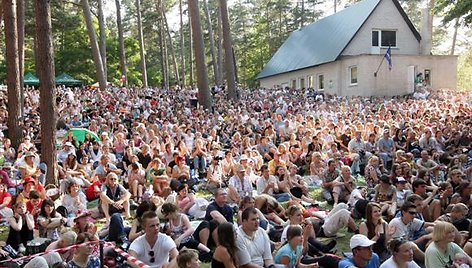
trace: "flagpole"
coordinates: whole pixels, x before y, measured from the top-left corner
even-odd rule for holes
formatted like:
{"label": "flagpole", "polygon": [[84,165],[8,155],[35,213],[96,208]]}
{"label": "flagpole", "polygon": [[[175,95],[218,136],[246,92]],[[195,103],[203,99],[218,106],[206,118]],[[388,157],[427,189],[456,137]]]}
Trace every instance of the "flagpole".
{"label": "flagpole", "polygon": [[377,77],[377,74],[384,60],[385,56],[384,57],[383,55],[382,60],[379,65],[377,69],[374,73],[374,77]]}

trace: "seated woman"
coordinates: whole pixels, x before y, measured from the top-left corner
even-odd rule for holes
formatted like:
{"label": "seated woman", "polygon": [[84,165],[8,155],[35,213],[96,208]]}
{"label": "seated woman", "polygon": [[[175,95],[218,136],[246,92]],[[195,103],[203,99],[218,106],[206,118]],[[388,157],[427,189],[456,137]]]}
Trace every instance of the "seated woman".
{"label": "seated woman", "polygon": [[33,216],[27,212],[26,208],[26,204],[23,202],[18,202],[13,205],[14,216],[8,219],[9,227],[9,232],[8,237],[6,243],[14,249],[18,251],[20,248],[20,244],[22,247],[26,247],[28,241],[33,240],[33,232],[35,224]]}
{"label": "seated woman", "polygon": [[185,247],[192,249],[197,249],[202,252],[201,256],[202,258],[209,257],[210,249],[193,238],[194,228],[192,227],[188,218],[185,214],[180,213],[177,206],[171,203],[164,203],[161,209],[162,214],[165,216],[168,221],[165,228],[167,234],[171,236],[174,241],[176,245],[178,250],[180,250]]}
{"label": "seated woman", "polygon": [[195,219],[200,219],[204,217],[206,212],[206,208],[209,204],[207,200],[203,198],[195,198],[194,194],[188,191],[188,184],[181,184],[177,189],[176,204],[181,212],[190,216]]}
{"label": "seated woman", "polygon": [[34,153],[27,151],[24,155],[24,159],[23,163],[18,166],[21,178],[24,179],[28,177],[38,177],[41,173],[41,172],[35,160],[36,155]]}
{"label": "seated woman", "polygon": [[381,209],[381,205],[372,202],[367,204],[365,217],[366,221],[362,222],[359,227],[359,233],[364,235],[371,240],[376,242],[373,246],[373,252],[377,253],[381,261],[381,262],[385,260],[389,257],[389,252],[387,248],[387,244],[394,232],[394,228],[388,228],[388,224],[382,217]]}
{"label": "seated woman", "polygon": [[303,253],[307,252],[308,244],[307,239],[308,235],[306,231],[304,234],[302,227],[298,225],[289,225],[287,232],[287,240],[281,248],[279,248],[274,258],[275,263],[284,265],[288,268],[292,268],[299,267],[299,268],[318,267],[318,263],[308,264],[302,264],[301,261]]}
{"label": "seated woman", "polygon": [[237,253],[238,249],[236,245],[236,233],[233,224],[226,222],[219,225],[217,230],[218,236],[218,245],[212,257],[211,267],[216,268],[234,268],[238,267]]}
{"label": "seated woman", "polygon": [[397,195],[396,197],[397,192],[396,187],[391,184],[390,179],[388,175],[382,175],[380,178],[380,184],[376,185],[374,189],[375,193],[374,196],[373,201],[378,203],[381,207],[381,214],[386,213],[389,218],[393,218],[396,212],[397,206]]}
{"label": "seated woman", "polygon": [[139,203],[141,202],[141,198],[143,194],[143,189],[145,182],[145,177],[146,173],[142,166],[137,163],[132,163],[129,168],[127,174],[128,178],[129,190],[132,194],[132,198]]}
{"label": "seated woman", "polygon": [[162,195],[165,188],[169,186],[169,179],[167,175],[165,173],[165,167],[162,162],[159,158],[154,158],[148,166],[146,170],[146,181],[152,185],[154,193],[161,196]]}
{"label": "seated woman", "polygon": [[[68,262],[69,268],[84,268],[82,267],[91,268],[101,268],[100,259],[93,253],[94,245],[92,244],[80,245],[76,250],[74,254],[72,260]],[[81,233],[77,236],[76,245],[78,245],[92,241],[97,241],[98,239],[93,235],[89,233],[85,232]]]}
{"label": "seated woman", "polygon": [[76,179],[70,179],[69,182],[66,193],[63,197],[62,201],[62,205],[67,209],[68,216],[73,217],[77,216],[81,212],[87,211],[87,199],[84,193],[80,191],[80,187]]}
{"label": "seated woman", "polygon": [[66,219],[64,218],[58,213],[56,211],[54,202],[50,199],[47,199],[42,202],[41,209],[37,221],[39,228],[39,235],[44,238],[48,238],[54,241],[59,238],[60,230],[65,223],[66,223]]}
{"label": "seated woman", "polygon": [[380,268],[402,267],[415,268],[421,268],[413,259],[413,251],[412,246],[410,241],[404,239],[398,238],[394,238],[389,243],[389,249],[392,254],[391,257],[381,264]]}
{"label": "seated woman", "polygon": [[63,173],[64,171],[66,177],[72,177],[78,179],[78,183],[82,188],[82,186],[87,187],[91,184],[89,180],[85,177],[86,173],[78,163],[77,158],[74,154],[70,153],[67,157],[63,164]]}

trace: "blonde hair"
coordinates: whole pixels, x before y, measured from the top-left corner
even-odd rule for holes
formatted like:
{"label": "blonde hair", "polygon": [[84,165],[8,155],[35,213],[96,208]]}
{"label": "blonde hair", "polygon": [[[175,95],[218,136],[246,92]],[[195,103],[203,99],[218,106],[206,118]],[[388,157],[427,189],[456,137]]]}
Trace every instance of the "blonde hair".
{"label": "blonde hair", "polygon": [[439,222],[436,222],[433,230],[432,239],[434,242],[438,242],[443,240],[446,238],[447,234],[451,232],[455,232],[457,229],[451,223],[442,221],[437,221]]}

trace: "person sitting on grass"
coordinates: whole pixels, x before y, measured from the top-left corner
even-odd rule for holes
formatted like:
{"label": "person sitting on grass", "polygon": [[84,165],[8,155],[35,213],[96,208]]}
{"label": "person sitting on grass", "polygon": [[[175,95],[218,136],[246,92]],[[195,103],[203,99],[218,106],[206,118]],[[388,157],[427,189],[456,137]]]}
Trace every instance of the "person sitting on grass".
{"label": "person sitting on grass", "polygon": [[296,225],[290,225],[287,230],[287,239],[285,243],[280,247],[275,255],[274,259],[276,264],[281,264],[288,268],[313,268],[318,267],[318,263],[308,264],[301,264],[302,255],[308,251],[308,240],[309,232],[303,232],[302,226]]}
{"label": "person sitting on grass", "polygon": [[409,268],[421,268],[413,259],[413,247],[411,242],[401,238],[397,238],[391,240],[389,244],[389,249],[392,254],[391,257],[381,264],[380,268],[398,268],[402,267]]}
{"label": "person sitting on grass", "polygon": [[369,240],[365,235],[359,234],[355,234],[357,235],[352,236],[350,240],[350,247],[352,251],[353,256],[349,258],[346,258],[340,261],[337,268],[346,268],[350,267],[367,268],[378,268],[380,265],[380,261],[379,256],[375,253],[373,253],[373,249],[372,247],[375,241]]}
{"label": "person sitting on grass", "polygon": [[234,225],[228,222],[220,224],[218,228],[218,245],[212,257],[211,267],[216,268],[234,268],[238,267],[238,263],[239,263],[237,254],[238,250],[236,243],[236,233],[234,227]]}
{"label": "person sitting on grass", "polygon": [[413,252],[414,250],[415,260],[422,262],[424,261],[424,252],[420,248],[421,245],[424,245],[430,240],[431,236],[430,234],[423,235],[415,240],[414,239],[415,232],[418,232],[423,226],[427,227],[434,226],[434,223],[430,223],[422,221],[416,218],[417,210],[415,205],[409,201],[405,201],[401,209],[401,217],[392,219],[389,223],[389,230],[391,227],[394,231],[391,238],[403,238],[414,243]]}
{"label": "person sitting on grass", "polygon": [[107,223],[111,222],[109,217],[115,213],[125,213],[125,218],[130,218],[130,205],[129,201],[131,194],[122,185],[118,184],[118,176],[114,173],[109,173],[106,178],[106,183],[102,185],[100,199],[101,203],[101,207],[106,219]]}

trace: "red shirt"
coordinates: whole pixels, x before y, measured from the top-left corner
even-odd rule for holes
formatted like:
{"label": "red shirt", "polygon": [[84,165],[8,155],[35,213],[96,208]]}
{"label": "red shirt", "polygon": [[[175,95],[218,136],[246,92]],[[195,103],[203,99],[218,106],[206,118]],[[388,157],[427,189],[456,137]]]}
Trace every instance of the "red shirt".
{"label": "red shirt", "polygon": [[28,212],[32,214],[32,215],[36,217],[37,215],[36,213],[36,216],[33,212],[35,209],[36,207],[38,210],[38,214],[39,212],[40,211],[43,200],[40,200],[37,206],[35,207],[31,200],[28,200],[26,203],[26,207]]}
{"label": "red shirt", "polygon": [[[0,192],[0,204],[3,204],[5,198],[10,197],[11,197],[10,193],[8,191],[4,190],[1,194]],[[6,206],[9,208],[11,208],[12,203],[12,199],[9,204]]]}

